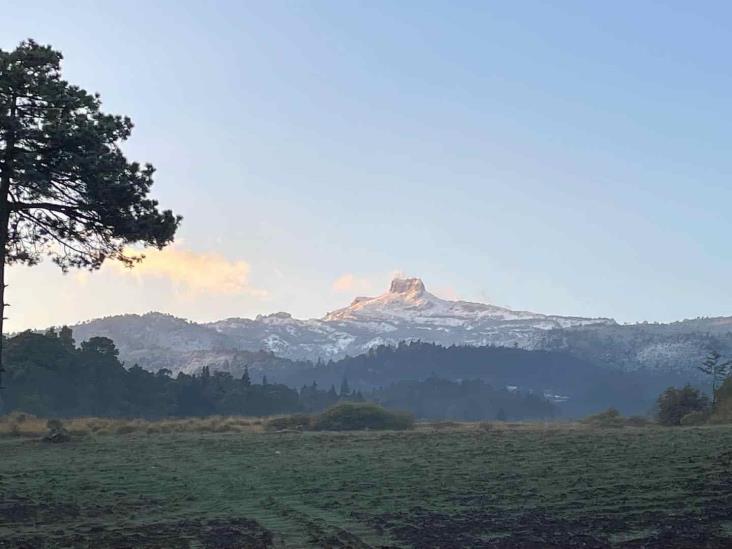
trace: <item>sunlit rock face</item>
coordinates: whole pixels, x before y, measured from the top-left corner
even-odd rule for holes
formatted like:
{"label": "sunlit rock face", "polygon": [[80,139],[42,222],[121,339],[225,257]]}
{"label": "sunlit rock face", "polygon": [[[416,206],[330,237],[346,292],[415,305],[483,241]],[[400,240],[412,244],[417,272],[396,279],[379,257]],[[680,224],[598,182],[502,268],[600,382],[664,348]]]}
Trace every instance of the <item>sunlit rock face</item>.
{"label": "sunlit rock face", "polygon": [[389,293],[398,294],[408,294],[418,296],[425,292],[425,286],[421,279],[417,278],[408,278],[404,279],[400,278],[395,278],[391,283]]}

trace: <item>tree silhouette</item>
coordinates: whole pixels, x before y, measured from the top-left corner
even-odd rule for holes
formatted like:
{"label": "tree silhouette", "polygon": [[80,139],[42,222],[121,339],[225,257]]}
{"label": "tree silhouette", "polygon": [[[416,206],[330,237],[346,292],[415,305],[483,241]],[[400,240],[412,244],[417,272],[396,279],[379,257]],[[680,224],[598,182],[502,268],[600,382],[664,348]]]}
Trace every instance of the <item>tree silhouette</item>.
{"label": "tree silhouette", "polygon": [[59,338],[64,345],[69,349],[73,349],[75,347],[75,343],[72,330],[67,326],[63,326],[59,332]]}
{"label": "tree silhouette", "polygon": [[244,374],[243,372],[242,378],[242,382],[245,387],[250,387],[252,383],[251,384],[251,379],[248,367],[248,365],[245,365]]}
{"label": "tree silhouette", "polygon": [[716,393],[719,382],[724,380],[732,371],[732,361],[727,361],[720,364],[721,355],[716,350],[712,350],[707,355],[701,365],[697,366],[698,369],[705,374],[711,377],[712,383],[712,406],[716,405]]}
{"label": "tree silhouette", "polygon": [[340,398],[343,399],[348,398],[351,394],[351,390],[348,381],[346,377],[344,377],[341,384],[339,394]]}
{"label": "tree silhouette", "polygon": [[34,265],[47,255],[64,271],[72,267],[96,270],[108,259],[120,260],[131,267],[144,256],[129,251],[129,246],[137,244],[162,248],[171,242],[181,219],[169,210],[160,211],[157,202],[148,196],[153,182],[154,167],[127,161],[120,146],[130,135],[133,125],[130,118],[102,113],[99,95],[90,93],[61,79],[61,53],[28,39],[12,51],[0,51],[0,334],[3,328],[5,277],[5,266],[9,264]]}
{"label": "tree silhouette", "polygon": [[112,340],[106,337],[100,336],[95,336],[86,341],[82,342],[81,347],[82,351],[93,352],[101,355],[108,356],[118,357],[119,352]]}
{"label": "tree silhouette", "polygon": [[708,410],[709,402],[707,396],[698,390],[688,384],[680,389],[669,387],[658,397],[656,405],[656,412],[657,420],[663,425],[680,425],[684,416],[693,412],[704,412]]}

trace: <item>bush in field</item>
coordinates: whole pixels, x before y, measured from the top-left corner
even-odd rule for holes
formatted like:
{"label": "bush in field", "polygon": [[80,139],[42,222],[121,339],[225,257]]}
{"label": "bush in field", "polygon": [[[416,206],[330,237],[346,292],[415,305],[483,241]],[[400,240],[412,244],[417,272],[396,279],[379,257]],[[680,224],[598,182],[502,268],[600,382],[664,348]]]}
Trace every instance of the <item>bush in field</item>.
{"label": "bush in field", "polygon": [[613,408],[607,410],[584,418],[581,422],[594,427],[607,428],[632,427],[644,427],[654,424],[651,420],[642,416],[637,416],[623,417],[617,409]]}
{"label": "bush in field", "polygon": [[310,415],[302,414],[296,414],[292,415],[270,419],[265,425],[265,429],[269,431],[296,430],[309,430],[313,423],[313,419]]}
{"label": "bush in field", "polygon": [[330,408],[316,417],[313,426],[315,430],[337,431],[360,430],[403,430],[412,428],[414,424],[414,417],[407,413],[389,411],[373,403],[366,403],[344,402]]}
{"label": "bush in field", "polygon": [[714,423],[732,423],[732,377],[728,377],[716,392],[716,403],[710,421]]}
{"label": "bush in field", "polygon": [[709,414],[705,411],[695,411],[687,414],[682,417],[680,421],[680,425],[685,426],[696,426],[705,424],[709,418]]}
{"label": "bush in field", "polygon": [[61,421],[57,419],[50,419],[47,422],[48,433],[41,439],[45,442],[58,443],[68,442],[71,438],[69,433],[66,429]]}
{"label": "bush in field", "polygon": [[589,416],[581,421],[584,423],[596,427],[622,427],[625,425],[625,421],[621,416],[619,411],[614,408],[609,408],[608,410]]}
{"label": "bush in field", "polygon": [[709,399],[702,393],[688,384],[680,389],[670,387],[663,392],[659,397],[657,401],[657,419],[660,424],[670,426],[675,426],[680,425],[683,417],[693,412],[701,412],[706,413],[709,409]]}

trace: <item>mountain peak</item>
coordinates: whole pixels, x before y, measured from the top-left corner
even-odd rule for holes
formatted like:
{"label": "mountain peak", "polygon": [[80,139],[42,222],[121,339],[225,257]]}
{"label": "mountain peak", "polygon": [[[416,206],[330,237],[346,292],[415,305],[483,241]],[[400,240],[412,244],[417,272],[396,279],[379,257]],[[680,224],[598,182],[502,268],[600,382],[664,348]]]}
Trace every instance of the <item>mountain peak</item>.
{"label": "mountain peak", "polygon": [[417,294],[421,294],[425,292],[425,286],[421,279],[417,278],[394,278],[391,283],[389,293],[396,294],[405,294],[410,293]]}

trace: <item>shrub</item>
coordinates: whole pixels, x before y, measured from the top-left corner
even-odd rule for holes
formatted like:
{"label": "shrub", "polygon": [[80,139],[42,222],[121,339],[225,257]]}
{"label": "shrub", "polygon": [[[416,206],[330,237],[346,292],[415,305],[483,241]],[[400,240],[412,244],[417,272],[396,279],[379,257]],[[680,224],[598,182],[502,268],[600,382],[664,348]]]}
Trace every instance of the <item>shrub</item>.
{"label": "shrub", "polygon": [[47,421],[48,433],[41,439],[45,442],[56,443],[62,443],[70,441],[71,437],[61,421],[57,419],[51,419]]}
{"label": "shrub", "polygon": [[64,427],[62,421],[58,419],[49,419],[47,422],[46,427],[50,430],[58,430],[63,428]]}
{"label": "shrub", "polygon": [[710,421],[714,423],[732,423],[732,377],[728,377],[716,392],[716,404],[711,417]]}
{"label": "shrub", "polygon": [[313,429],[318,430],[334,431],[365,430],[369,429],[378,430],[400,430],[411,429],[414,425],[414,417],[409,413],[389,411],[373,403],[344,402],[336,405],[325,411],[315,418]]}
{"label": "shrub", "polygon": [[709,401],[707,397],[697,389],[688,384],[679,390],[671,386],[663,392],[659,397],[657,401],[657,421],[663,425],[672,426],[680,425],[683,417],[692,412],[706,412],[709,408]]}
{"label": "shrub", "polygon": [[618,410],[614,408],[610,408],[607,410],[587,417],[582,420],[583,423],[596,427],[623,427],[625,423]]}
{"label": "shrub", "polygon": [[680,421],[680,425],[685,426],[696,426],[705,424],[709,418],[709,414],[705,411],[695,411],[687,414],[682,417]]}

